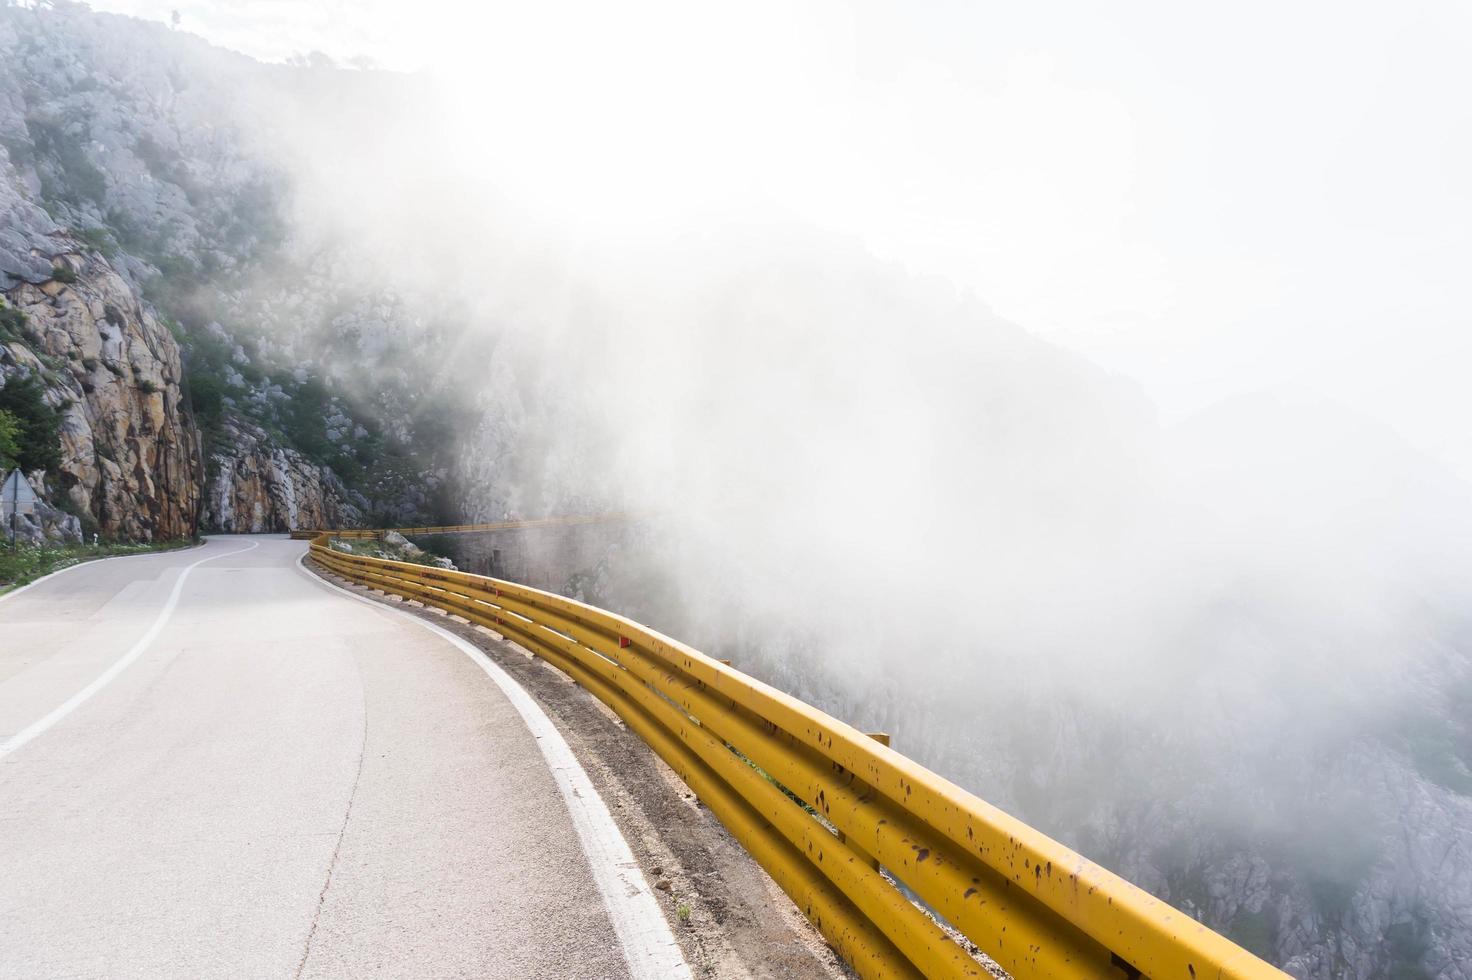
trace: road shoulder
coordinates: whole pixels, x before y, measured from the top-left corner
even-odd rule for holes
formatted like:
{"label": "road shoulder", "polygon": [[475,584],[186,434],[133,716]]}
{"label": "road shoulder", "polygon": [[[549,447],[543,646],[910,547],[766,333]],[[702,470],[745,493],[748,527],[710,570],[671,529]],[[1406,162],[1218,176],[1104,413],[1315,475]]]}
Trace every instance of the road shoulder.
{"label": "road shoulder", "polygon": [[725,978],[834,978],[852,976],[780,889],[664,763],[606,707],[558,670],[490,631],[446,614],[357,586],[307,561],[303,568],[342,589],[426,620],[469,642],[516,680],[540,705],[564,737],[605,802],[639,864],[658,891],[660,905],[695,975]]}

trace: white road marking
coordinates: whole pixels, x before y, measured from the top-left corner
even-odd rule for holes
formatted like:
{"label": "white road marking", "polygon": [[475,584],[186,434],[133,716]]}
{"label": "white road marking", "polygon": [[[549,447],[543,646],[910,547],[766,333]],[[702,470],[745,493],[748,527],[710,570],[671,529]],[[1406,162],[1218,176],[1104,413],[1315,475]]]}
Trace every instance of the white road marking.
{"label": "white road marking", "polygon": [[618,939],[633,980],[689,980],[693,976],[680,948],[627,843],[587,775],[554,724],[537,703],[508,673],[472,644],[435,624],[345,590],[308,571],[304,565],[306,553],[298,559],[298,570],[319,585],[370,606],[381,613],[397,615],[441,637],[469,657],[497,685],[518,712],[540,748],[564,800]]}
{"label": "white road marking", "polygon": [[[64,567],[40,577],[25,585],[0,594],[0,602],[13,598],[58,576],[84,567],[96,565],[103,562],[123,560],[133,558],[152,558],[172,552],[166,551],[152,551],[134,554],[110,556],[78,562]],[[203,542],[173,551],[181,551],[193,550],[204,546]]]}
{"label": "white road marking", "polygon": [[260,543],[252,541],[247,547],[223,554],[206,557],[186,566],[180,574],[163,608],[147,631],[127,652],[84,688],[49,713],[0,744],[0,760],[14,752],[50,729],[103,688],[146,651],[170,619],[178,603],[183,585],[191,571],[200,565],[213,560],[240,554],[258,547]]}

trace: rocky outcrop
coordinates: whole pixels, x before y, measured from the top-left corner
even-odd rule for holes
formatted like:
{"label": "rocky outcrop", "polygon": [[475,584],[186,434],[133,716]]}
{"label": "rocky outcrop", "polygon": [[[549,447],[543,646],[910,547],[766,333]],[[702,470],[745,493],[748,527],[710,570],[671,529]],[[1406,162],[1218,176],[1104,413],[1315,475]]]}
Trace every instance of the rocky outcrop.
{"label": "rocky outcrop", "polygon": [[380,538],[359,539],[353,540],[333,538],[329,547],[342,552],[429,566],[450,570],[457,570],[455,563],[448,557],[430,554],[413,543],[397,531],[389,531]]}
{"label": "rocky outcrop", "polygon": [[298,529],[352,527],[362,525],[365,502],[346,488],[331,470],[310,461],[296,451],[278,445],[265,430],[236,416],[225,418],[218,449],[211,453],[211,474],[206,496],[204,523],[208,529],[235,533],[282,532]]}
{"label": "rocky outcrop", "polygon": [[[25,515],[15,515],[13,524],[14,536],[20,543],[33,545],[48,544],[77,544],[83,541],[82,525],[79,518],[43,501],[37,501],[33,514]],[[12,532],[11,517],[5,516],[3,529],[0,533],[0,541],[8,541]]]}
{"label": "rocky outcrop", "polygon": [[6,293],[7,302],[27,315],[25,336],[0,346],[0,378],[31,374],[43,380],[47,401],[62,415],[60,467],[38,489],[48,500],[80,515],[82,525],[110,537],[149,540],[190,536],[197,530],[202,469],[199,435],[185,408],[180,351],[175,339],[104,259],[72,250],[46,256],[56,276],[40,282],[23,282]]}
{"label": "rocky outcrop", "polygon": [[[361,84],[378,85],[377,73],[330,73],[260,64],[158,24],[89,11],[84,4],[0,5],[0,288],[51,280],[51,255],[70,248],[102,253],[113,270],[178,330],[188,367],[188,388],[202,429],[214,433],[223,415],[245,419],[302,456],[219,446],[233,461],[220,469],[228,486],[201,486],[218,526],[260,509],[264,525],[291,520],[286,490],[257,497],[250,486],[276,483],[274,471],[309,475],[307,460],[334,472],[372,500],[372,512],[389,523],[430,524],[454,497],[451,472],[459,428],[444,422],[462,408],[459,386],[442,372],[443,325],[463,322],[462,300],[408,299],[332,235],[323,242],[311,227],[291,226],[297,178],[289,120],[312,120]],[[476,371],[488,354],[457,343],[457,363]],[[307,489],[301,509],[311,510],[313,491]]]}

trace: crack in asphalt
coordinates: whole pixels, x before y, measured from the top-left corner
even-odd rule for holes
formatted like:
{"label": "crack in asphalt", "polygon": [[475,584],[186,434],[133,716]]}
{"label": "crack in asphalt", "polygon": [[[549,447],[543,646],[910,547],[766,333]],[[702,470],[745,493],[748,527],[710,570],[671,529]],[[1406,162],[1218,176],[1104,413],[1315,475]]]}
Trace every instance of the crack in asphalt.
{"label": "crack in asphalt", "polygon": [[[358,764],[341,826],[338,832],[334,848],[305,943],[302,955],[294,975],[294,980],[300,980],[308,962],[326,900],[339,859],[342,845],[355,801],[363,770],[367,737],[367,713],[366,694],[362,682],[361,668],[359,668],[360,692],[363,705],[363,721]],[[353,661],[357,666],[356,656]]]}

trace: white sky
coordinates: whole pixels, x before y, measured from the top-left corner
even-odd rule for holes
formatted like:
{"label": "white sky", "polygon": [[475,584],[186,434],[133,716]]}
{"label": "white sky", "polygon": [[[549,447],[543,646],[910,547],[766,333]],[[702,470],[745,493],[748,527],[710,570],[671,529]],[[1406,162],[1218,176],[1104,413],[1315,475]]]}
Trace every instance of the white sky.
{"label": "white sky", "polygon": [[1356,406],[1472,478],[1472,314],[1472,6],[1459,2],[1176,3],[774,2],[710,5],[670,0],[469,4],[375,0],[94,0],[93,7],[164,20],[178,9],[184,29],[268,61],[315,49],[403,70],[431,70],[457,82],[468,113],[508,91],[487,141],[510,135],[526,150],[524,178],[583,217],[602,207],[610,223],[716,213],[752,191],[801,217],[862,236],[876,252],[970,288],[1005,316],[1142,382],[1170,421],[1231,395],[1283,384]]}

